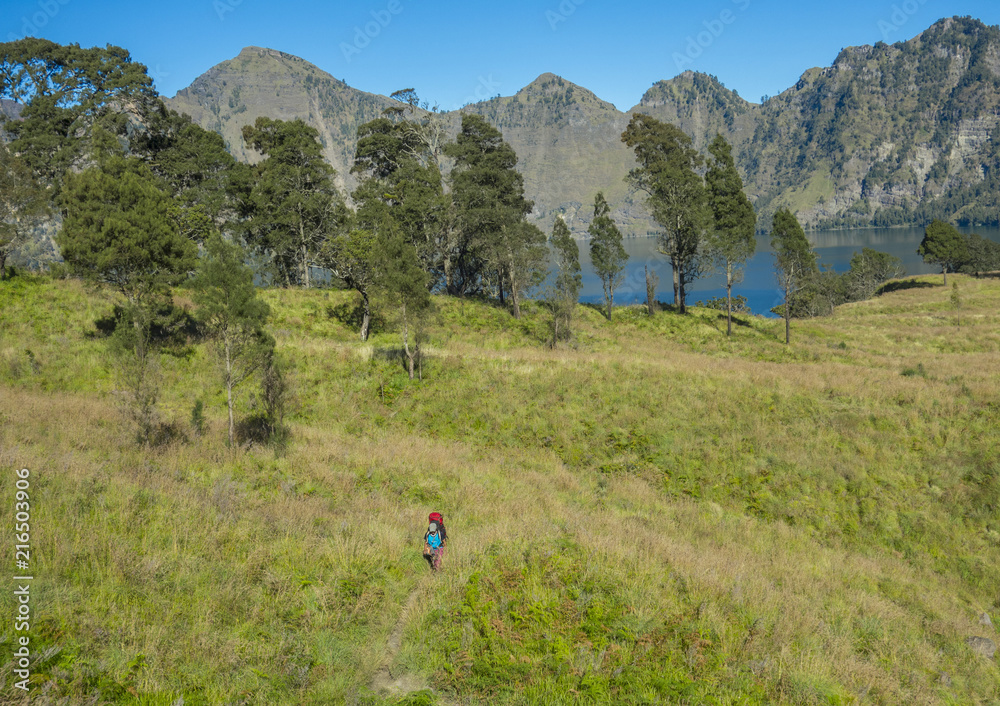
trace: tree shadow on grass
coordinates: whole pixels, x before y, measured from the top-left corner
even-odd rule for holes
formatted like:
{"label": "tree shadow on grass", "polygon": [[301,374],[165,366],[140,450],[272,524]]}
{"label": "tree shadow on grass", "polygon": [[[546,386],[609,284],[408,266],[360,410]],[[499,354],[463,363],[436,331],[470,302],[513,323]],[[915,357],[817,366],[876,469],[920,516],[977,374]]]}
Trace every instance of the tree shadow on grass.
{"label": "tree shadow on grass", "polygon": [[880,295],[893,292],[912,289],[929,288],[933,288],[940,285],[929,282],[912,279],[906,280],[892,281],[883,285],[876,291],[876,295]]}
{"label": "tree shadow on grass", "polygon": [[[152,309],[152,319],[150,323],[150,340],[168,354],[188,358],[193,352],[193,345],[204,340],[204,332],[191,312],[170,302],[157,302]],[[122,305],[116,304],[111,312],[94,320],[94,329],[84,334],[89,338],[110,338],[120,326],[132,326],[132,317]]]}
{"label": "tree shadow on grass", "polygon": [[[359,332],[363,321],[364,311],[363,305],[360,298],[353,302],[347,302],[335,305],[327,305],[326,312],[328,317],[337,321],[352,331]],[[377,312],[373,310],[369,327],[369,336],[384,332],[388,327],[385,318]]]}

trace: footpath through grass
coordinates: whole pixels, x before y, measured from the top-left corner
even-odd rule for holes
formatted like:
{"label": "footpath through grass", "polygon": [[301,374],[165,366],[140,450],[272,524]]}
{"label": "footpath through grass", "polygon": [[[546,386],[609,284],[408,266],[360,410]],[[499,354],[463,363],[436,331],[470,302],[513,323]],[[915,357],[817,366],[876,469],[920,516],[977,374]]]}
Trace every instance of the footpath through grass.
{"label": "footpath through grass", "polygon": [[[398,337],[384,322],[367,345],[355,340],[348,292],[267,291],[275,315],[271,327],[293,386],[288,448],[225,448],[225,400],[207,343],[176,340],[159,358],[162,415],[174,437],[155,449],[136,448],[121,420],[101,325],[113,303],[76,282],[18,278],[0,284],[0,492],[13,509],[14,467],[32,469],[32,694],[53,703],[212,704],[643,704],[647,703],[792,704],[1000,704],[1000,668],[965,642],[971,636],[999,640],[981,616],[1000,618],[1000,282],[958,277],[962,295],[958,311],[936,278],[840,309],[830,318],[793,322],[792,345],[784,346],[781,321],[741,317],[729,339],[719,312],[696,308],[688,316],[619,308],[611,324],[594,307],[577,307],[573,345],[548,350],[546,311],[530,302],[521,321],[487,303],[438,298],[421,379],[410,382],[397,358]],[[430,576],[418,549],[430,510],[444,512],[451,537],[443,574]],[[7,624],[0,651],[5,697],[16,703],[13,625]],[[189,421],[196,401],[204,402],[207,426],[199,435]],[[15,598],[5,590],[0,609],[11,616]]]}

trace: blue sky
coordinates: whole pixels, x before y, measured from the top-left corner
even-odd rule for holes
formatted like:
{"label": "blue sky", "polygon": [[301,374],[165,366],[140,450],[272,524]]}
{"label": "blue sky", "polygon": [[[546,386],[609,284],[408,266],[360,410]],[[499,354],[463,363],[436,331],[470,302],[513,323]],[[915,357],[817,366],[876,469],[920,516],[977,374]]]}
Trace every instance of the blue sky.
{"label": "blue sky", "polygon": [[29,35],[85,46],[115,44],[128,48],[135,59],[147,65],[161,94],[172,96],[213,65],[235,56],[246,45],[266,46],[300,56],[358,89],[384,94],[414,86],[421,98],[448,110],[496,94],[511,95],[545,71],[556,73],[626,110],[635,105],[651,84],[689,69],[714,74],[727,86],[753,102],[791,87],[806,68],[829,65],[844,46],[908,40],[942,17],[968,14],[992,25],[1000,24],[1000,4],[993,0],[842,0],[838,2],[804,3],[781,0],[713,0],[709,2],[609,2],[605,0],[532,0],[479,4],[446,0],[366,0],[345,2],[236,0],[184,0],[162,3],[78,0],[3,0],[0,42]]}

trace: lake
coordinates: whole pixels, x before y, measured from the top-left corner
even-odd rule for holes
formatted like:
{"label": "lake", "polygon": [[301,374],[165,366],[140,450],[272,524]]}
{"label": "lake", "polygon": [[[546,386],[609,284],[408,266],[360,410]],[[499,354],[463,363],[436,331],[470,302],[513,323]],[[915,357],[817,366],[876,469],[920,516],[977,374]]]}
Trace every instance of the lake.
{"label": "lake", "polygon": [[[941,271],[939,267],[924,263],[916,251],[923,237],[923,227],[908,228],[827,230],[806,232],[807,238],[817,253],[820,266],[831,266],[837,273],[850,270],[850,261],[855,252],[867,247],[894,255],[902,260],[907,275],[928,274]],[[656,294],[659,301],[669,303],[673,301],[672,276],[668,260],[657,251],[657,238],[653,237],[625,238],[623,244],[629,256],[623,284],[615,291],[615,305],[645,303],[644,265],[660,276]],[[744,281],[733,288],[733,296],[744,295],[753,313],[771,316],[769,309],[782,303],[782,294],[778,287],[775,275],[773,253],[769,244],[770,235],[762,234],[757,236],[757,251],[745,269]],[[583,272],[583,287],[580,299],[584,302],[601,302],[603,298],[602,284],[594,273],[589,254],[589,241],[579,241],[581,265]],[[722,274],[698,279],[688,289],[687,300],[689,305],[698,301],[725,295],[725,279]],[[1000,243],[1000,227],[958,228],[963,233],[975,232]]]}

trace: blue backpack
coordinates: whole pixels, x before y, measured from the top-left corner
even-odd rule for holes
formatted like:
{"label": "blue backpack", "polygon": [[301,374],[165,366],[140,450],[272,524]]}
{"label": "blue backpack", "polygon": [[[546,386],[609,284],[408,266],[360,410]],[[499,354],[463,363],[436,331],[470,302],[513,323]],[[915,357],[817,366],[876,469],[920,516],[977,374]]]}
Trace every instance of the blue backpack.
{"label": "blue backpack", "polygon": [[432,533],[428,531],[427,538],[427,543],[433,551],[441,547],[441,537],[440,532],[436,531]]}

